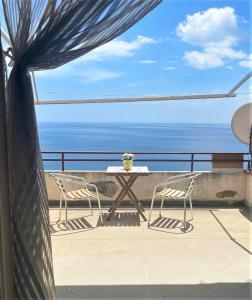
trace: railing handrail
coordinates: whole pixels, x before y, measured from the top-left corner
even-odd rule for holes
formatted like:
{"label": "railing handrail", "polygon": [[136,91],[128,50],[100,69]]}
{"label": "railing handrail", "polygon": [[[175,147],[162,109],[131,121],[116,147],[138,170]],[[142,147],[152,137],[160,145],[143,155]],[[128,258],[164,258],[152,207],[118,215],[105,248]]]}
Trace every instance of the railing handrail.
{"label": "railing handrail", "polygon": [[[178,154],[182,154],[180,155],[187,154],[194,154],[203,155],[222,154],[238,154],[249,155],[249,152],[140,152],[136,151],[138,152],[132,152],[137,155],[139,154],[144,155],[152,154],[155,155],[157,154],[158,156],[159,154],[163,155],[168,154],[166,155]],[[65,154],[122,154],[126,152],[124,151],[41,151],[43,155],[44,154],[60,154],[64,153]]]}
{"label": "railing handrail", "polygon": [[[197,162],[240,162],[244,163],[249,162],[249,159],[244,159],[244,155],[249,155],[249,152],[134,152],[134,154],[139,155],[190,155],[190,159],[181,158],[181,159],[176,158],[172,159],[156,159],[152,158],[140,159],[135,159],[135,161],[148,162],[188,162],[192,163],[190,168],[192,172],[194,169],[194,163]],[[118,162],[122,159],[112,158],[66,158],[65,156],[69,154],[74,155],[105,155],[103,154],[110,155],[120,155],[124,153],[120,151],[42,151],[42,155],[45,154],[58,154],[61,156],[58,158],[43,158],[43,161],[61,162],[61,171],[65,171],[65,162]],[[195,158],[195,155],[213,155],[215,154],[230,155],[234,154],[235,155],[243,155],[243,159],[212,159],[214,158],[208,159],[203,159]]]}

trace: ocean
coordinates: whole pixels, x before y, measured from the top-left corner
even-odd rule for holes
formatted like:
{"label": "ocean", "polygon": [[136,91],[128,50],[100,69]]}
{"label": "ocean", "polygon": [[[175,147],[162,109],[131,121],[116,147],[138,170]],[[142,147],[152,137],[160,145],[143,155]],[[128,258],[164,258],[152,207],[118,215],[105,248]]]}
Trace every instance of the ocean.
{"label": "ocean", "polygon": [[[240,142],[235,138],[229,125],[223,124],[148,124],[96,123],[44,123],[40,122],[38,126],[41,149],[43,151],[108,151],[135,152],[248,152],[248,147]],[[137,162],[136,160],[135,165],[147,165],[150,170],[190,170],[190,163],[186,162]],[[65,162],[65,170],[105,170],[108,165],[117,165],[121,162]],[[136,159],[152,158],[161,159],[173,159],[180,158],[187,159],[191,156],[185,155],[172,155],[168,156],[164,155],[137,155]],[[120,155],[106,155],[94,156],[67,155],[66,158],[106,158],[121,159]],[[60,169],[60,162],[44,162],[45,170],[56,170]],[[211,167],[209,163],[195,163],[195,170],[210,170]],[[194,157],[208,160],[208,155]],[[60,156],[55,154],[50,156],[50,158],[59,158]],[[49,158],[47,155],[43,155],[44,158]]]}

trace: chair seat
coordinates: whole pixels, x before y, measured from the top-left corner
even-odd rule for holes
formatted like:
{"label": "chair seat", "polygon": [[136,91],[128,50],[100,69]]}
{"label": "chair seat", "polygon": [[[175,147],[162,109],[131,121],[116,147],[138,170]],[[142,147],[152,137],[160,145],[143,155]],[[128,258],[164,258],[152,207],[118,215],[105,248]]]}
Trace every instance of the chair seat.
{"label": "chair seat", "polygon": [[156,193],[156,196],[167,197],[167,198],[180,199],[185,197],[186,195],[187,194],[183,191],[169,188],[166,188],[160,191],[161,192]]}
{"label": "chair seat", "polygon": [[66,192],[67,198],[74,199],[92,198],[96,198],[96,195],[90,191],[86,189],[81,189],[77,190],[71,191],[67,193]]}

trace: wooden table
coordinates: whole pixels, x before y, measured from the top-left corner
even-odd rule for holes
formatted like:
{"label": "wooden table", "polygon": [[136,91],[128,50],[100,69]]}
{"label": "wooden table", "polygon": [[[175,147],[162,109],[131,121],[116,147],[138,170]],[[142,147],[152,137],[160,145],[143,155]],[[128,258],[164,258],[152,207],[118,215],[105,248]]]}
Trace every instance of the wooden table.
{"label": "wooden table", "polygon": [[131,188],[135,182],[138,176],[146,176],[150,173],[149,172],[148,168],[145,166],[138,166],[132,167],[131,171],[126,171],[123,167],[119,166],[112,166],[107,168],[106,174],[110,176],[114,176],[122,187],[122,189],[116,199],[113,201],[112,206],[109,210],[109,214],[106,220],[110,220],[113,215],[114,215],[117,208],[119,207],[126,195],[128,195],[128,196],[130,200],[137,210],[142,217],[144,221],[148,221],[147,220],[143,213],[144,209],[134,193]]}

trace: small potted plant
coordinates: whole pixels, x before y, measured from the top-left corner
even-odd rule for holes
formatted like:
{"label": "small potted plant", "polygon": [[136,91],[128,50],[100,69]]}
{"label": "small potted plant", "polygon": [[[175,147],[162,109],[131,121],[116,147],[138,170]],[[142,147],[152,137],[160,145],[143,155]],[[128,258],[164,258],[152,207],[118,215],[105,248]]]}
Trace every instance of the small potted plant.
{"label": "small potted plant", "polygon": [[128,171],[132,169],[133,162],[134,156],[135,158],[134,154],[130,153],[125,153],[121,156],[123,156],[122,161],[123,159],[123,165],[125,170]]}

